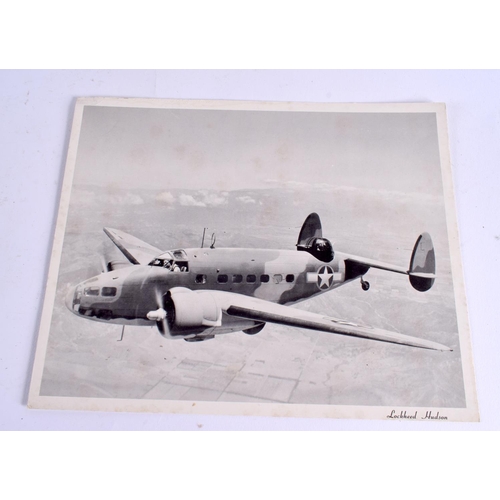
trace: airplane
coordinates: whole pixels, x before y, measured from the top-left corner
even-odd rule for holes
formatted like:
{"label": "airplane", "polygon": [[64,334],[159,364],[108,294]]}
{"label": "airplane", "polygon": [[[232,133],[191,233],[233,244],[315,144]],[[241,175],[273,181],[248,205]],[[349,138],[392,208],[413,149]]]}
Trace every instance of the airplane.
{"label": "airplane", "polygon": [[213,339],[216,335],[239,331],[252,335],[259,333],[267,323],[271,323],[428,349],[450,351],[448,347],[435,342],[298,309],[290,305],[333,290],[359,278],[363,290],[367,291],[370,286],[363,278],[370,268],[407,275],[412,287],[419,292],[427,292],[433,285],[436,277],[434,247],[430,235],[424,232],[416,240],[408,268],[334,251],[332,243],[322,235],[322,226],[318,214],[312,212],[305,220],[300,231],[295,250],[239,248],[215,248],[215,242],[209,247],[191,248],[163,251],[118,229],[104,228],[105,233],[128,261],[105,261],[103,272],[72,287],[66,297],[66,305],[70,311],[80,317],[101,322],[123,325],[155,326],[163,337],[195,342]]}

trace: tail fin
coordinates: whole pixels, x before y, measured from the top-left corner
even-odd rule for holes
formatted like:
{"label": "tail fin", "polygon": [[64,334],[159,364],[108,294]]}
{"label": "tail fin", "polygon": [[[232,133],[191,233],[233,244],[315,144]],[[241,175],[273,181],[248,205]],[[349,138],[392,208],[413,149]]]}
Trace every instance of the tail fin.
{"label": "tail fin", "polygon": [[424,292],[430,289],[434,285],[436,268],[435,261],[435,254],[432,239],[428,233],[422,233],[417,239],[411,256],[409,272],[408,272],[411,285],[418,291]]}
{"label": "tail fin", "polygon": [[297,247],[303,247],[307,245],[312,238],[322,238],[322,228],[320,219],[317,213],[311,213],[306,219],[303,224],[301,229],[297,243]]}
{"label": "tail fin", "polygon": [[322,228],[320,219],[317,213],[311,213],[304,222],[301,229],[296,246],[298,251],[306,251],[322,262],[331,262],[334,257],[334,253],[332,245],[330,241],[322,237]]}

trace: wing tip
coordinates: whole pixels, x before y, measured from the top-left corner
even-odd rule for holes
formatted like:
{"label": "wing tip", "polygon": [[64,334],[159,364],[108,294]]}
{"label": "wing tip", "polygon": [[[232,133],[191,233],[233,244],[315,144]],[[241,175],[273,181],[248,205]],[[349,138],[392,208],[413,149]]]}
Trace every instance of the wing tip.
{"label": "wing tip", "polygon": [[444,352],[449,351],[449,352],[453,352],[453,349],[445,345],[434,342],[430,342],[429,341],[428,346],[423,346],[429,349],[436,350]]}

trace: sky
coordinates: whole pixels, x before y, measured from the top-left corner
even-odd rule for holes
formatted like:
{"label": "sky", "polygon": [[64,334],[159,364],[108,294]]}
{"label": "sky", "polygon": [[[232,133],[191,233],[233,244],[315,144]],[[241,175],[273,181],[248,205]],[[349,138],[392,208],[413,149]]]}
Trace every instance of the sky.
{"label": "sky", "polygon": [[289,185],[298,188],[310,185],[349,186],[358,188],[440,195],[442,191],[436,121],[434,113],[343,113],[268,111],[155,109],[120,107],[85,106],[75,176],[75,184],[90,184],[116,188],[233,190],[265,188]]}

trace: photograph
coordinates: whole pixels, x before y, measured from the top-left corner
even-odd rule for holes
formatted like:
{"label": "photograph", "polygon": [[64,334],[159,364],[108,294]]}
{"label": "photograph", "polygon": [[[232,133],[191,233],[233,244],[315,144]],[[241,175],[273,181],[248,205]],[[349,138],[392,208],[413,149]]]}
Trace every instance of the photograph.
{"label": "photograph", "polygon": [[106,98],[77,98],[76,102],[29,396],[29,408],[329,418],[473,422],[479,420],[449,152],[445,105],[440,103],[354,104]]}

